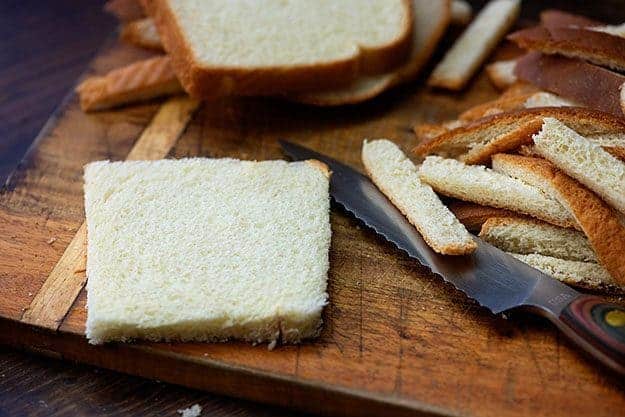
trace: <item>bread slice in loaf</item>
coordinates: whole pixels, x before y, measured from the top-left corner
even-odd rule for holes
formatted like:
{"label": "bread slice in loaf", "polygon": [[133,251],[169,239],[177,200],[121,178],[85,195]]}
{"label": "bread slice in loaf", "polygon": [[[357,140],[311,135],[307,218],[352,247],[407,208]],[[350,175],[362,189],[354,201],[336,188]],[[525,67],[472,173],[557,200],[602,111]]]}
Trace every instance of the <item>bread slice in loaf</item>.
{"label": "bread slice in loaf", "polygon": [[464,25],[468,24],[471,20],[473,15],[473,10],[471,5],[467,1],[463,0],[451,0],[451,23],[455,25]]}
{"label": "bread slice in loaf", "polygon": [[153,58],[146,59],[112,71],[103,76],[88,77],[75,88],[79,95],[80,104],[83,111],[92,111],[108,109],[126,104],[174,94],[180,94],[185,93],[172,68],[169,56],[158,56]]}
{"label": "bread slice in loaf", "polygon": [[604,150],[597,144],[590,141],[555,118],[545,118],[543,126],[540,132],[534,136],[535,150],[545,158],[549,160],[566,173],[588,187],[599,195],[607,202],[622,213],[625,213],[625,164],[621,161]]}
{"label": "bread slice in loaf", "polygon": [[502,218],[526,218],[526,217],[513,211],[492,207],[461,201],[455,201],[448,205],[448,208],[469,231],[479,233],[483,225],[488,219],[497,217]]}
{"label": "bread slice in loaf", "polygon": [[289,96],[292,100],[307,104],[322,106],[334,106],[356,104],[371,99],[396,85],[414,80],[422,68],[428,61],[445,32],[450,22],[450,9],[449,0],[412,0],[412,6],[414,17],[414,26],[412,44],[410,55],[406,63],[388,73],[377,75],[360,77],[348,86],[322,91],[307,92]]}
{"label": "bread slice in loaf", "polygon": [[419,169],[419,175],[422,181],[429,185],[436,191],[442,194],[459,199],[489,206],[511,210],[541,219],[550,223],[565,227],[570,227],[574,224],[574,220],[566,209],[557,201],[537,188],[517,179],[481,166],[466,165],[453,159],[446,159],[436,156],[428,156]]}
{"label": "bread slice in loaf", "polygon": [[405,62],[410,51],[413,26],[413,17],[410,0],[375,0],[364,2],[353,0],[340,1],[320,0],[313,2],[306,0],[257,0],[252,2],[240,0],[147,0],[145,4],[148,12],[154,19],[165,49],[171,57],[181,83],[191,95],[208,98],[223,95],[272,95],[300,92],[347,85],[360,75],[387,72]]}
{"label": "bread slice in loaf", "polygon": [[531,83],[543,89],[554,93],[588,107],[596,109],[622,117],[623,113],[620,104],[620,96],[621,86],[625,81],[625,76],[601,67],[576,59],[558,56],[543,55],[537,52],[532,52],[520,58],[514,72],[518,78]]}
{"label": "bread slice in loaf", "polygon": [[327,302],[326,285],[330,239],[328,177],[327,167],[316,161],[288,163],[283,161],[250,162],[227,159],[196,159],[119,162],[95,162],[85,166],[85,205],[88,236],[87,259],[87,313],[86,334],[91,343],[130,339],[218,341],[233,338],[256,342],[269,341],[296,342],[319,334],[322,308]]}
{"label": "bread slice in loaf", "polygon": [[581,232],[556,226],[543,222],[531,219],[515,217],[495,217],[487,220],[482,226],[479,237],[491,244],[507,252],[522,254],[540,254],[568,260],[591,262],[597,262],[597,258],[586,236]]}
{"label": "bread slice in loaf", "polygon": [[622,254],[625,243],[625,227],[617,211],[610,207],[598,196],[578,182],[557,169],[553,164],[543,159],[513,155],[495,155],[493,159],[493,169],[507,174],[534,186],[555,197],[575,219],[576,226],[584,232],[597,256],[598,260],[610,273],[616,281],[625,284],[625,259]]}
{"label": "bread slice in loaf", "polygon": [[139,47],[161,51],[164,50],[156,28],[152,19],[148,18],[144,18],[142,19],[136,20],[126,23],[122,28],[120,34],[120,38],[124,41],[128,43]]}
{"label": "bread slice in loaf", "polygon": [[602,266],[595,263],[559,259],[554,257],[537,254],[520,254],[508,253],[511,255],[534,268],[552,277],[569,285],[586,289],[606,291],[617,293],[623,293],[625,290],[625,286],[618,284]]}
{"label": "bread slice in loaf", "polygon": [[430,247],[439,253],[447,255],[462,255],[472,253],[477,247],[475,241],[466,229],[442,203],[432,188],[420,181],[417,168],[393,142],[381,138],[381,140],[364,141],[362,149],[362,161],[369,176],[376,185],[408,219],[416,228]]}
{"label": "bread slice in loaf", "polygon": [[428,80],[428,85],[453,90],[459,90],[463,88],[515,22],[520,12],[520,0],[492,0],[483,8],[446,54],[443,59],[436,67]]}
{"label": "bread slice in loaf", "polygon": [[[532,141],[530,132],[521,126],[536,127],[535,121],[548,117],[555,117],[593,141],[596,136],[602,138],[606,136],[625,133],[625,120],[600,111],[590,109],[573,107],[548,107],[542,108],[524,109],[506,112],[482,118],[438,136],[433,140],[419,144],[413,151],[417,155],[422,157],[427,155],[434,154],[450,158],[457,158],[467,163],[486,163],[493,154],[492,151],[503,152],[515,149]],[[534,133],[539,132],[540,126]]]}
{"label": "bread slice in loaf", "polygon": [[502,90],[510,86],[516,82],[517,78],[514,72],[514,69],[516,65],[516,59],[497,61],[490,64],[486,67],[486,72],[490,80],[497,89]]}

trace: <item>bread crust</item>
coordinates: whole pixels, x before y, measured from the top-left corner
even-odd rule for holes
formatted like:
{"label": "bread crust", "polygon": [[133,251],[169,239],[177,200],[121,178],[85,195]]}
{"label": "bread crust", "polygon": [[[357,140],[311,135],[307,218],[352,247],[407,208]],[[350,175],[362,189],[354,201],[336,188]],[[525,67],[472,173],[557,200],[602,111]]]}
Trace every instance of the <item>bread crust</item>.
{"label": "bread crust", "polygon": [[[576,107],[539,107],[530,109],[515,110],[476,120],[464,126],[452,130],[437,137],[431,141],[419,144],[412,150],[415,154],[421,157],[431,154],[435,154],[456,143],[461,143],[468,135],[477,134],[486,136],[495,131],[501,131],[509,133],[523,124],[546,117],[553,117],[558,119],[580,133],[585,135],[605,133],[625,133],[625,120],[601,111]],[[511,136],[505,137],[499,134],[499,152],[515,149],[503,147],[506,143],[513,145],[522,142],[522,138]],[[468,146],[461,145],[457,146],[457,154],[450,157],[457,157],[469,151]],[[518,130],[523,135],[528,131]]]}
{"label": "bread crust", "polygon": [[461,223],[463,223],[468,230],[474,232],[479,232],[486,221],[492,218],[505,218],[532,219],[529,217],[519,213],[504,209],[491,207],[463,201],[456,201],[451,203],[448,207]]}
{"label": "bread crust", "polygon": [[604,23],[579,15],[570,13],[561,10],[553,9],[549,9],[541,12],[540,15],[540,21],[543,26],[552,28],[561,27],[587,27],[600,26]]}
{"label": "bread crust", "polygon": [[153,18],[159,33],[165,50],[171,55],[174,68],[182,85],[190,95],[201,98],[213,98],[226,95],[274,95],[340,87],[350,83],[359,75],[382,73],[396,67],[405,61],[410,50],[413,21],[412,5],[410,0],[402,0],[404,12],[403,36],[377,49],[361,48],[360,54],[355,57],[329,62],[324,62],[307,65],[272,67],[242,68],[238,67],[203,67],[194,57],[192,49],[186,41],[173,13],[168,5],[168,0],[144,0],[143,4],[148,14]]}
{"label": "bread crust", "polygon": [[[366,77],[370,80],[359,78],[347,87],[339,88],[339,92],[329,91],[303,93],[287,97],[296,102],[318,106],[336,106],[357,104],[371,99],[399,84],[411,81],[416,77],[424,65],[428,61],[445,32],[451,21],[450,0],[412,0],[415,27],[420,24],[419,19],[424,18],[432,19],[431,15],[423,18],[419,12],[423,8],[419,7],[420,1],[441,3],[442,14],[438,18],[438,22],[431,32],[425,45],[418,51],[412,51],[407,63],[394,70],[393,72],[377,76]],[[369,83],[366,89],[358,89],[358,80]]]}
{"label": "bread crust", "polygon": [[514,163],[522,166],[549,181],[558,193],[558,200],[567,207],[588,238],[591,245],[595,251],[600,262],[615,280],[621,285],[625,284],[625,259],[623,255],[625,248],[625,228],[619,219],[619,215],[598,196],[580,183],[562,172],[549,162],[543,159],[520,156],[506,155],[507,163]]}
{"label": "bread crust", "polygon": [[183,93],[182,88],[173,71],[169,58],[165,55],[136,62],[127,66],[112,71],[103,76],[90,77],[81,82],[76,88],[79,97],[81,108],[84,112],[108,109],[130,103],[168,95]]}
{"label": "bread crust", "polygon": [[545,55],[538,52],[532,52],[519,59],[514,73],[521,79],[546,90],[575,101],[583,105],[622,117],[624,112],[621,106],[621,87],[625,80],[625,76],[580,60],[557,56]]}
{"label": "bread crust", "polygon": [[547,54],[557,54],[575,58],[580,58],[596,64],[618,70],[625,70],[625,39],[602,32],[580,28],[560,27],[546,27],[539,26],[522,30],[509,35],[508,39],[525,49],[537,50]]}
{"label": "bread crust", "polygon": [[157,31],[151,18],[142,18],[144,19],[135,20],[124,24],[120,32],[120,39],[125,42],[142,48],[151,49],[158,51],[163,51],[163,46]]}
{"label": "bread crust", "polygon": [[128,22],[145,17],[145,13],[138,0],[108,0],[104,5],[103,9],[108,13],[114,15],[120,22]]}

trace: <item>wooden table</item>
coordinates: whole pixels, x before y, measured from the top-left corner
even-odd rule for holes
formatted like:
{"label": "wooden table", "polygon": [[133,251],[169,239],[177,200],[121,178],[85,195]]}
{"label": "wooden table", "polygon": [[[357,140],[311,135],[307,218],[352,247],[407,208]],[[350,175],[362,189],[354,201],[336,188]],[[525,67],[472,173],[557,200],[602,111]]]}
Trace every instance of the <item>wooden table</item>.
{"label": "wooden table", "polygon": [[[23,1],[5,0],[0,6],[0,25],[6,33],[0,36],[0,45],[3,52],[0,56],[0,121],[0,180],[4,178],[15,166],[41,126],[81,72],[86,62],[115,27],[115,22],[100,12],[100,4],[96,2],[73,2],[66,0],[45,3],[32,0]],[[284,410],[219,397],[187,389],[122,375],[85,366],[34,357],[2,348],[0,352],[0,415],[85,415],[94,416],[117,415],[175,415],[176,410],[198,403],[204,407],[204,415],[296,415]],[[576,1],[526,2],[524,13],[527,18],[533,16],[538,8],[551,6],[583,11],[592,16],[609,21],[624,20],[621,1],[586,2]]]}

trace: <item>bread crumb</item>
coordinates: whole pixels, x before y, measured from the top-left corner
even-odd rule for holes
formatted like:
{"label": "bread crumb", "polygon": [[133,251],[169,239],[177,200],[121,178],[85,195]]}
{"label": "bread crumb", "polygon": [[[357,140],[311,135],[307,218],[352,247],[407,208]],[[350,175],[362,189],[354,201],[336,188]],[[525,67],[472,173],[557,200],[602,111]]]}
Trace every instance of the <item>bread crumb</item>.
{"label": "bread crumb", "polygon": [[52,244],[58,239],[55,237],[51,237],[51,238],[47,240],[47,244],[51,245]]}
{"label": "bread crumb", "polygon": [[270,351],[274,350],[277,344],[277,340],[274,339],[269,343],[267,348],[268,348],[269,352]]}
{"label": "bread crumb", "polygon": [[181,417],[198,417],[201,415],[202,407],[198,404],[194,404],[194,405],[190,407],[185,409],[181,409],[177,410],[177,413],[181,414]]}
{"label": "bread crumb", "polygon": [[30,291],[28,294],[29,297],[33,295],[32,291],[31,293]]}

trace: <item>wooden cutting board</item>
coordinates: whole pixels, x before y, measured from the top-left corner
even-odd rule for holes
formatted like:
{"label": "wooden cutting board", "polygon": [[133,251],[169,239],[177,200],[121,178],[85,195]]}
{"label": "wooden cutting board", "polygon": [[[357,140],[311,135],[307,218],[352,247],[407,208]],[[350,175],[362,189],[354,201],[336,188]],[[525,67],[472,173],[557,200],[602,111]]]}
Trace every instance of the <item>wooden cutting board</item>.
{"label": "wooden cutting board", "polygon": [[[36,143],[0,195],[0,342],[50,355],[228,395],[319,413],[356,416],[375,415],[569,416],[574,415],[613,416],[625,414],[625,381],[609,374],[578,352],[548,323],[519,313],[507,319],[494,316],[335,208],[331,217],[333,231],[329,283],[330,303],[324,311],[324,330],[317,340],[297,346],[280,346],[270,352],[265,345],[184,343],[143,343],[90,346],[84,337],[85,295],[82,165],[93,160],[176,158],[195,156],[258,159],[284,158],[275,140],[285,137],[362,169],[359,148],[364,138],[391,138],[407,150],[416,144],[411,126],[419,122],[451,119],[464,109],[495,96],[495,92],[484,77],[479,77],[468,92],[456,95],[426,91],[418,83],[404,86],[366,105],[339,109],[317,109],[274,100],[253,99],[200,105],[184,97],[89,115],[82,113],[71,95],[46,125]],[[105,48],[93,62],[91,71],[99,74],[147,55],[143,52],[114,43]]]}

